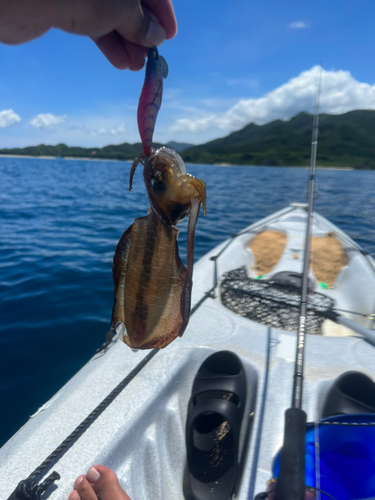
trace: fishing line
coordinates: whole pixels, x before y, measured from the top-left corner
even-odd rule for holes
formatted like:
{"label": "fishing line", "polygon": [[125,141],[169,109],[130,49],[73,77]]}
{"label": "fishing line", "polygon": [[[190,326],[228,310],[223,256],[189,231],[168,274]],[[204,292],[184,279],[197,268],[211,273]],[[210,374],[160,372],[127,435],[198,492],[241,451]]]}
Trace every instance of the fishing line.
{"label": "fishing line", "polygon": [[[317,492],[320,494],[321,492],[324,496],[325,495],[332,500],[337,500],[336,498],[329,493],[323,490],[313,487],[306,487],[310,490]],[[259,500],[263,499],[267,499],[270,493],[274,493],[276,490],[276,488],[266,493],[257,495],[258,496],[254,499],[256,500],[259,499]],[[265,496],[260,496],[262,495],[267,495]]]}
{"label": "fishing line", "polygon": [[[321,492],[322,492],[320,488],[321,484],[320,467],[320,451],[319,428],[319,424],[316,419],[314,422],[314,433],[315,455],[315,484],[316,488],[317,496],[316,500],[321,500]],[[320,70],[318,86],[318,91],[315,104],[315,113],[319,119],[319,111],[321,86],[322,74],[322,64],[320,64]],[[319,197],[319,192],[314,189],[312,195],[313,198],[312,203]],[[310,292],[311,302],[313,306],[313,302],[314,290],[310,288]],[[313,351],[314,359],[317,359],[316,355],[317,353]],[[318,130],[317,128],[316,135],[316,142],[318,139]],[[319,419],[319,414],[315,416]],[[318,128],[318,126],[318,120],[316,124]],[[311,262],[311,254],[310,257],[310,264]],[[315,194],[317,191],[317,195]],[[316,156],[316,149],[315,154]]]}
{"label": "fishing line", "polygon": [[[320,465],[320,452],[319,429],[319,422],[318,424],[319,415],[315,415],[314,422],[314,434],[315,456],[315,476],[316,500],[321,500],[321,494],[320,486],[321,488]],[[315,311],[313,299],[314,295],[314,291],[313,288],[310,288],[310,301],[309,305],[311,309]],[[313,345],[312,353],[313,355],[313,364],[317,358],[318,359],[316,346],[314,340]],[[317,370],[315,367],[315,373]]]}
{"label": "fishing line", "polygon": [[255,441],[252,465],[248,497],[249,500],[253,498],[256,480],[260,448],[261,442],[263,423],[266,403],[269,375],[270,355],[270,351],[272,346],[271,341],[271,327],[268,327],[267,332],[267,343],[266,358],[264,370],[263,390],[262,392],[261,405],[259,411],[258,423],[256,436]]}
{"label": "fishing line", "polygon": [[337,500],[336,498],[327,492],[317,488],[311,488],[311,489],[323,494],[324,495],[325,495],[331,499],[333,500]]}
{"label": "fishing line", "polygon": [[317,421],[315,421],[314,424],[314,431],[315,453],[315,475],[316,489],[318,493],[316,500],[321,500],[320,493],[320,485],[321,487],[320,480],[320,453],[319,432],[319,425]]}

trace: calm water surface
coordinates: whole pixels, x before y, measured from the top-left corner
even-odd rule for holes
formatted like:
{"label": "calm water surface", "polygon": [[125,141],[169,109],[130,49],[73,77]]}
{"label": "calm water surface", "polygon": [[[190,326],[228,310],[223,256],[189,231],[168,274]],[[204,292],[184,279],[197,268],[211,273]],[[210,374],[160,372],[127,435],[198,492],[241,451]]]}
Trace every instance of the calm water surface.
{"label": "calm water surface", "polygon": [[[129,162],[112,162],[0,158],[0,398],[1,404],[0,427],[0,446],[91,357],[96,348],[101,345],[109,328],[113,296],[111,269],[113,253],[118,240],[135,217],[145,215],[148,205],[140,168],[136,175],[133,192],[128,193]],[[307,184],[307,169],[289,168],[189,166],[187,171],[207,182],[207,216],[199,218],[196,236],[196,260],[230,235],[257,220],[293,202],[303,202]],[[318,170],[319,198],[316,203],[316,209],[350,235],[366,250],[375,256],[375,199],[374,190],[375,172]],[[182,224],[179,242],[181,257],[185,259],[186,225]]]}

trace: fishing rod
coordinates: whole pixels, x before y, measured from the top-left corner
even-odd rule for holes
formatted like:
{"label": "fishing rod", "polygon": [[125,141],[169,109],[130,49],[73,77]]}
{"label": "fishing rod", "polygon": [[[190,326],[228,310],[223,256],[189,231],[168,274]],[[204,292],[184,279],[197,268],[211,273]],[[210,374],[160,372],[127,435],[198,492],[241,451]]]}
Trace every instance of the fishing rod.
{"label": "fishing rod", "polygon": [[311,156],[308,195],[308,205],[307,220],[305,240],[303,269],[300,312],[299,326],[297,338],[297,348],[295,366],[293,391],[292,402],[292,408],[297,408],[301,409],[302,405],[303,373],[306,325],[308,287],[309,283],[309,278],[311,238],[311,231],[314,197],[316,162],[318,140],[319,118],[319,106],[321,86],[321,71],[320,71],[318,91],[315,101],[313,120],[313,125],[311,149]]}
{"label": "fishing rod", "polygon": [[313,124],[308,192],[308,204],[303,266],[299,324],[297,336],[297,342],[291,407],[285,411],[285,425],[283,446],[281,452],[279,473],[276,488],[276,500],[305,500],[305,450],[306,414],[302,409],[303,379],[307,310],[307,300],[309,284],[310,251],[311,243],[311,231],[314,197],[317,148],[318,143],[319,113],[322,70],[320,65],[318,89],[315,99],[313,118]]}

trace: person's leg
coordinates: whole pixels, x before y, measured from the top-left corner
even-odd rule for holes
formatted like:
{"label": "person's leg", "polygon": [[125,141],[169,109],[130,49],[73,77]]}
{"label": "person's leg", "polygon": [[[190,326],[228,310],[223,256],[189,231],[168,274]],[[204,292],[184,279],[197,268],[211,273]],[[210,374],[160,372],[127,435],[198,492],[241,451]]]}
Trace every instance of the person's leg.
{"label": "person's leg", "polygon": [[110,469],[101,465],[95,465],[94,467],[90,468],[86,475],[79,476],[74,483],[74,489],[69,495],[68,500],[98,500],[98,496],[100,500],[131,500],[129,496],[124,492],[119,484],[116,474]]}

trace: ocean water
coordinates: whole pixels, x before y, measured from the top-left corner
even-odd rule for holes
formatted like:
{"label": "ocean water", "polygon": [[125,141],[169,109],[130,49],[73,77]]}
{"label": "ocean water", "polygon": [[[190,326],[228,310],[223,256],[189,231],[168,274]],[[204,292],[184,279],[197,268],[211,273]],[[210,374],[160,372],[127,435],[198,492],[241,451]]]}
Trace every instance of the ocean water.
{"label": "ocean water", "polygon": [[[118,240],[134,219],[147,213],[148,203],[140,168],[136,173],[133,192],[128,191],[130,163],[120,162],[0,158],[0,402],[0,446],[89,359],[102,343],[109,328],[113,298],[111,269],[113,254]],[[259,219],[294,202],[304,201],[309,171],[301,168],[223,167],[187,166],[190,173],[205,180],[207,185],[207,217],[200,216],[197,227],[195,258],[199,258],[230,235]],[[343,229],[366,250],[375,256],[375,199],[374,190],[375,172],[361,171],[318,170],[319,197],[316,202],[316,210]],[[182,259],[186,258],[186,223],[182,223],[179,241]]]}

